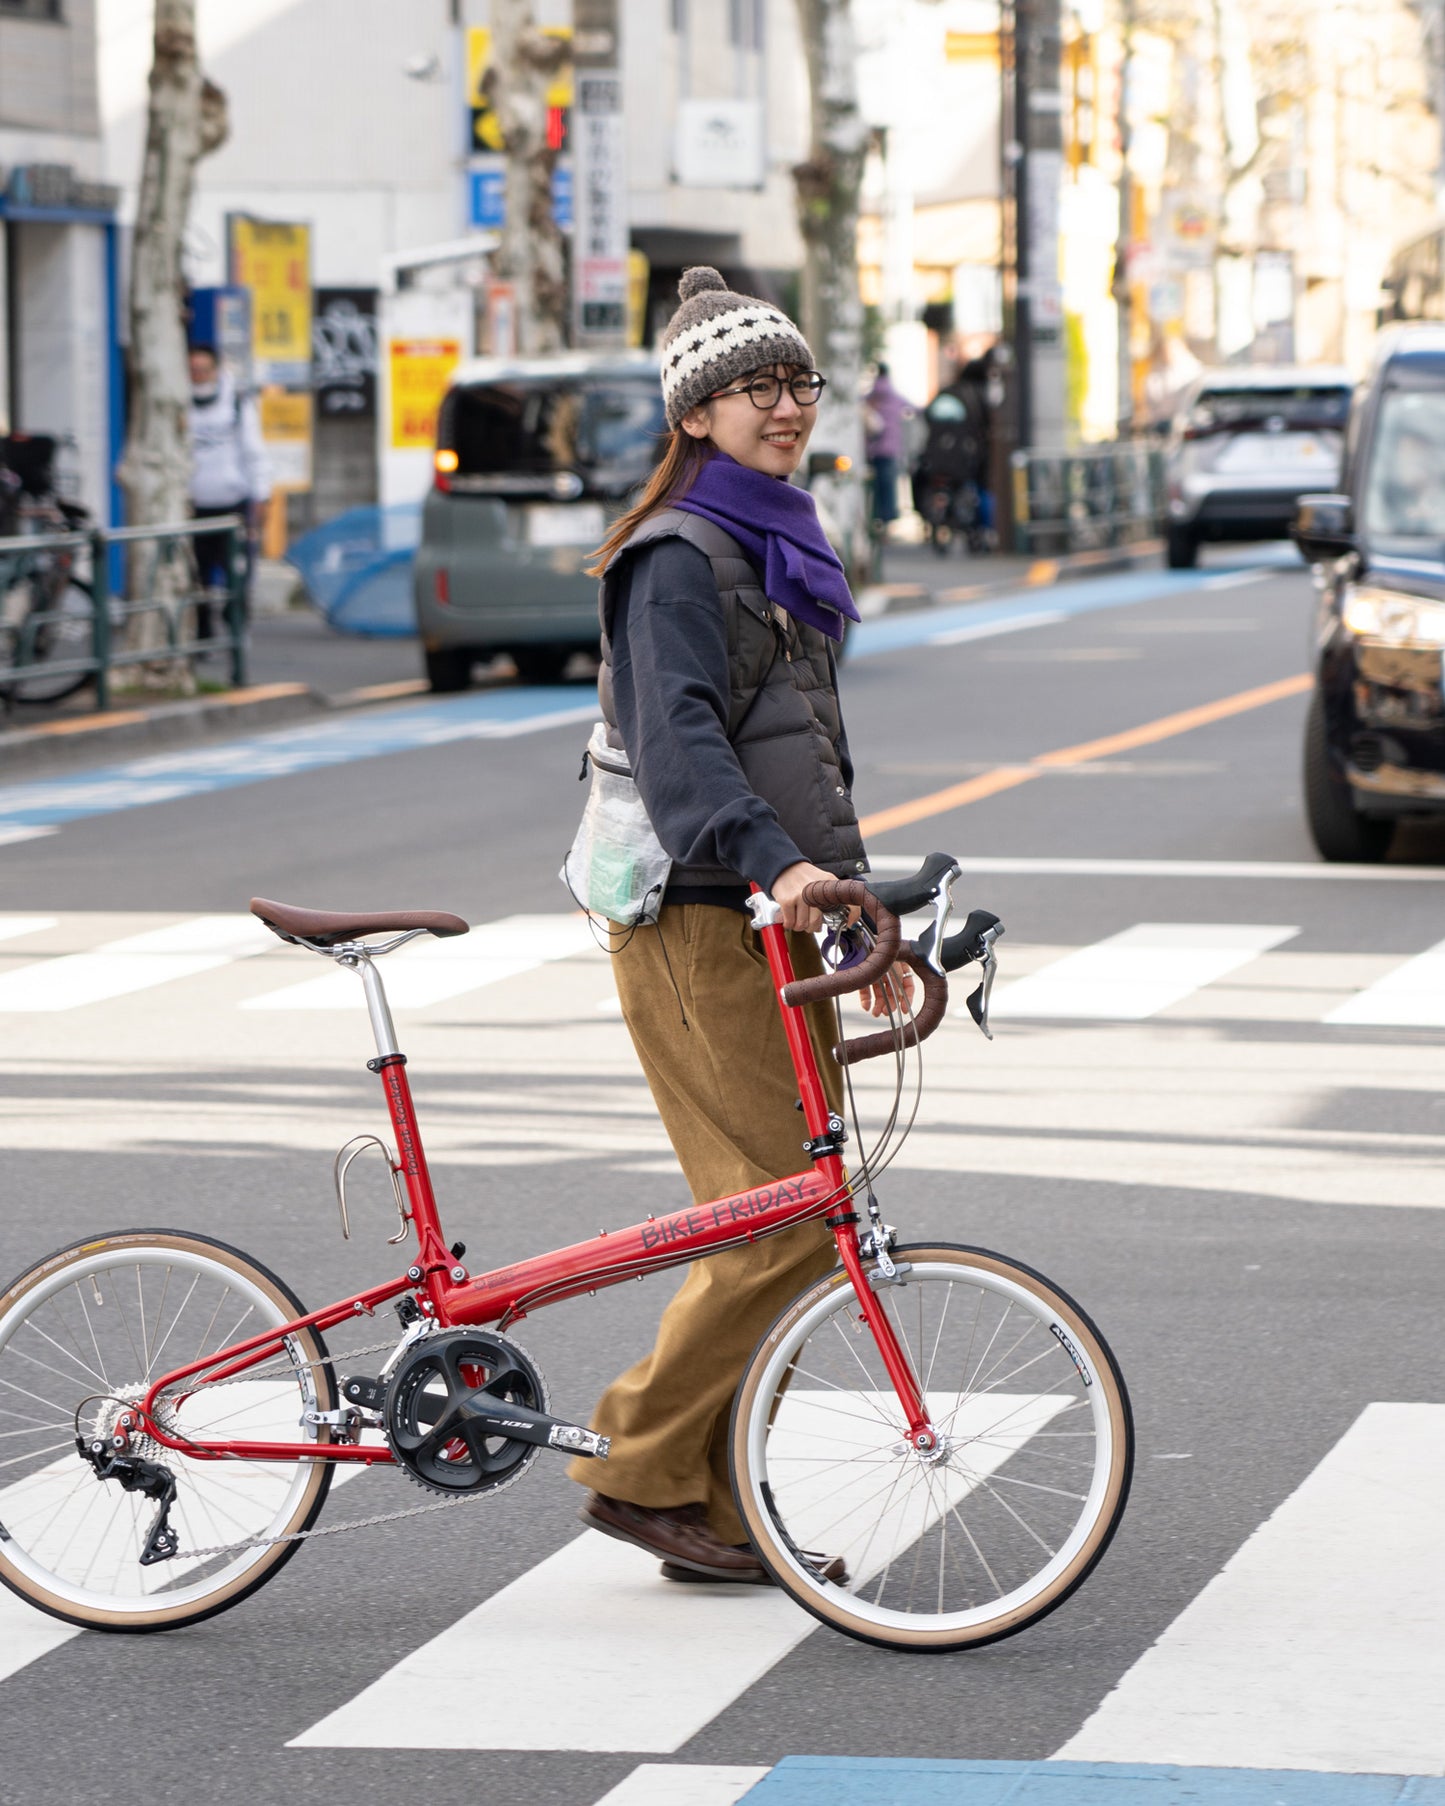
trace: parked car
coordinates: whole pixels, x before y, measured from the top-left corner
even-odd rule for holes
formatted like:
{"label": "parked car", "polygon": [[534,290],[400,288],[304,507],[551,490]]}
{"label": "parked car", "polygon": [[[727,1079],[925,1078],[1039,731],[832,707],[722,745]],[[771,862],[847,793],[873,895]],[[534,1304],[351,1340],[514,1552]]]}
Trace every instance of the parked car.
{"label": "parked car", "polygon": [[598,650],[597,585],[584,568],[632,493],[645,481],[662,450],[665,421],[656,359],[649,354],[621,352],[520,360],[481,359],[459,366],[439,412],[433,486],[423,507],[421,539],[413,567],[413,593],[427,676],[434,692],[466,689],[475,663],[506,651],[526,682],[558,681],[573,652]]}
{"label": "parked car", "polygon": [[1282,538],[1290,532],[1301,493],[1334,485],[1338,478],[1352,383],[1343,368],[1276,367],[1207,370],[1192,382],[1174,416],[1166,444],[1166,559],[1170,568],[1193,567],[1202,541],[1240,541]]}
{"label": "parked car", "polygon": [[1442,650],[1445,646],[1445,328],[1431,324],[1393,327],[1381,336],[1372,370],[1356,399],[1338,491],[1302,497],[1294,536],[1320,581],[1316,679],[1306,727],[1303,771],[1307,818],[1317,849],[1329,861],[1371,862],[1384,858],[1401,818],[1445,815],[1445,701],[1442,697]]}

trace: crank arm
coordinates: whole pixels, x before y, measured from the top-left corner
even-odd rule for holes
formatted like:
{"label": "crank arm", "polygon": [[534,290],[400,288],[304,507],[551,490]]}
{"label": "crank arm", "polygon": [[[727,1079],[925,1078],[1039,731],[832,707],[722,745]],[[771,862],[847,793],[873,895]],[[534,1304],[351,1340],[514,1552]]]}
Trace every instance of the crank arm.
{"label": "crank arm", "polygon": [[518,1404],[490,1400],[484,1392],[477,1392],[460,1402],[457,1411],[487,1432],[513,1440],[561,1450],[569,1453],[606,1459],[610,1451],[610,1439],[588,1429]]}

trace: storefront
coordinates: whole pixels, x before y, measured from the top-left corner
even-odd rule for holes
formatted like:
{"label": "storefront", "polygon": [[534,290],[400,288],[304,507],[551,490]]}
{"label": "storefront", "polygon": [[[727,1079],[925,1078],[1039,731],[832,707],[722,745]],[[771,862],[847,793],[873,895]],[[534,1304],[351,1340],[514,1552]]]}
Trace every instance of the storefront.
{"label": "storefront", "polygon": [[0,173],[0,429],[56,436],[62,443],[59,466],[65,488],[104,525],[120,520],[120,501],[114,473],[123,446],[123,373],[120,343],[120,280],[115,212],[118,189],[80,178],[68,164],[21,164]]}

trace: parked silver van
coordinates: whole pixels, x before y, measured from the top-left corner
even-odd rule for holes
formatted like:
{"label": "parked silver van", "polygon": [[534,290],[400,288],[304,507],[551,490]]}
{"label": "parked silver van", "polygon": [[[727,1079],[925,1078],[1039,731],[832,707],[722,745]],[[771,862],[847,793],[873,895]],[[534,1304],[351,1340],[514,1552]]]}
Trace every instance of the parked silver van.
{"label": "parked silver van", "polygon": [[656,357],[648,352],[569,353],[545,359],[481,359],[459,366],[439,413],[433,486],[426,500],[413,578],[416,617],[430,686],[435,692],[466,689],[475,663],[506,651],[526,682],[557,682],[574,651],[598,651],[597,584],[584,570],[610,525],[652,470],[665,445],[666,428]]}

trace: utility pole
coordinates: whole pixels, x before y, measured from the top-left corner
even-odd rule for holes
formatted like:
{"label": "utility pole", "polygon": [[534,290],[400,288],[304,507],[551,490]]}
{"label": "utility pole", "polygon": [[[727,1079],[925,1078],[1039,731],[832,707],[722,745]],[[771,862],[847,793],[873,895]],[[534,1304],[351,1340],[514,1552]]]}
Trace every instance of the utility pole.
{"label": "utility pole", "polygon": [[573,0],[575,226],[572,265],[574,336],[578,345],[617,346],[626,345],[629,235],[619,0]]}
{"label": "utility pole", "polygon": [[1020,435],[1024,446],[1062,447],[1065,429],[1063,315],[1059,257],[1063,148],[1062,33],[1061,0],[1015,0],[1015,137],[1021,151],[1016,182],[1018,225],[1018,351],[1020,362]]}
{"label": "utility pole", "polygon": [[1118,232],[1113,281],[1117,320],[1117,384],[1116,437],[1121,440],[1130,436],[1134,427],[1131,272],[1133,195],[1131,171],[1131,88],[1133,73],[1134,35],[1137,21],[1136,0],[1122,0],[1122,54],[1118,98],[1117,128],[1120,152]]}

